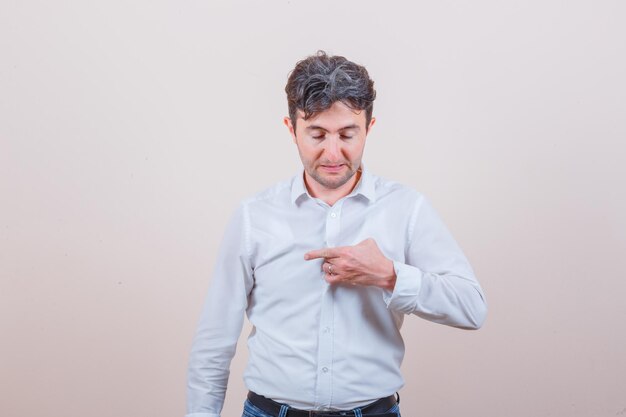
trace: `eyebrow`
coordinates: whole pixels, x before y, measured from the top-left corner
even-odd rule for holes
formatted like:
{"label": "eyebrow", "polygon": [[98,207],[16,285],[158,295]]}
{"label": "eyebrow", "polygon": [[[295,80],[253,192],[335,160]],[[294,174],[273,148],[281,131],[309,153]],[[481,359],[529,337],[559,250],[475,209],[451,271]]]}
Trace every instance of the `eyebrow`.
{"label": "eyebrow", "polygon": [[[305,130],[322,130],[326,132],[329,131],[323,127],[316,125],[311,125],[307,127],[306,126]],[[351,125],[346,126],[339,129],[339,131],[341,131],[349,129],[360,130],[359,126],[355,124],[351,124]]]}

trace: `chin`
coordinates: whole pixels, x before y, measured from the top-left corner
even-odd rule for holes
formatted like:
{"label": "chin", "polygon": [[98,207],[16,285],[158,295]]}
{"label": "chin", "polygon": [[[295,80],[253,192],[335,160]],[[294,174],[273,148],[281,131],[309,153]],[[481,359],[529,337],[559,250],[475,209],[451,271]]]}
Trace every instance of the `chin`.
{"label": "chin", "polygon": [[354,173],[350,173],[349,175],[346,174],[338,176],[339,175],[321,175],[317,177],[318,182],[327,188],[334,189],[338,188],[342,186],[348,182],[354,175]]}

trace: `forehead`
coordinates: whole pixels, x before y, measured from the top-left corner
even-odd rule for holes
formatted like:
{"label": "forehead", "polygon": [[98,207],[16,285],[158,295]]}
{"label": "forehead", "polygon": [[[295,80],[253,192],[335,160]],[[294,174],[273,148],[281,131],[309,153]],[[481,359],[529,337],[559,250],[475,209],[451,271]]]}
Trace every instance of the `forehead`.
{"label": "forehead", "polygon": [[304,112],[298,109],[298,119],[297,123],[300,127],[305,128],[312,126],[317,126],[329,131],[338,130],[350,126],[356,125],[360,127],[365,127],[366,118],[364,110],[356,110],[349,107],[343,103],[338,101],[332,104],[330,108],[311,117],[307,120],[304,120]]}

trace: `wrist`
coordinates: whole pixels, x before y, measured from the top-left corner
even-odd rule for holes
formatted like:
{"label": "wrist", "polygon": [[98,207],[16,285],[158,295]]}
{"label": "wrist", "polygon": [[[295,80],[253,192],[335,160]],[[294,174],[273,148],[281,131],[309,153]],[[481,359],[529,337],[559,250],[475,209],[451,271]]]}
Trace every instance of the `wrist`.
{"label": "wrist", "polygon": [[393,261],[387,259],[384,273],[383,278],[381,281],[381,288],[391,291],[394,290],[397,278],[394,266]]}

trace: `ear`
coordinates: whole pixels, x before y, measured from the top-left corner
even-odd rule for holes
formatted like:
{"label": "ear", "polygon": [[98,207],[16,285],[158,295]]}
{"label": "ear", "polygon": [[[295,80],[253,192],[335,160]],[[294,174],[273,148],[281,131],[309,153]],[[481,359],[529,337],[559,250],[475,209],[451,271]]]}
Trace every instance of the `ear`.
{"label": "ear", "polygon": [[285,116],[283,120],[283,122],[288,129],[294,143],[296,143],[296,135],[295,130],[292,124],[290,117],[286,116]]}
{"label": "ear", "polygon": [[376,122],[376,118],[374,117],[372,117],[369,124],[367,128],[367,132],[368,134],[375,123]]}

